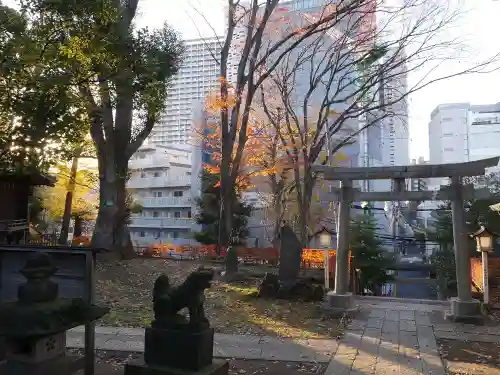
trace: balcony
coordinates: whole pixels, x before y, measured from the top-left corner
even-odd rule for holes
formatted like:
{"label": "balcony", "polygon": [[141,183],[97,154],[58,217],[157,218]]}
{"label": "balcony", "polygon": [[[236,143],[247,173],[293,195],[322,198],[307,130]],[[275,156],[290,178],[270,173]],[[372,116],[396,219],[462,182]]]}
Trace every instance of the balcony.
{"label": "balcony", "polygon": [[151,157],[140,159],[133,159],[129,161],[129,166],[130,170],[144,169],[153,168],[166,168],[170,167],[170,163],[168,158],[164,156],[165,157]]}
{"label": "balcony", "polygon": [[133,178],[128,181],[127,187],[132,189],[149,188],[174,187],[189,187],[191,184],[191,176],[180,176],[168,177],[163,176],[159,177]]}
{"label": "balcony", "polygon": [[194,201],[189,197],[164,197],[162,198],[141,198],[140,201],[144,208],[153,208],[174,207],[191,207]]}
{"label": "balcony", "polygon": [[141,217],[137,218],[132,218],[131,222],[129,225],[130,227],[143,228],[183,228],[188,229],[192,227],[196,223],[190,218],[148,218]]}

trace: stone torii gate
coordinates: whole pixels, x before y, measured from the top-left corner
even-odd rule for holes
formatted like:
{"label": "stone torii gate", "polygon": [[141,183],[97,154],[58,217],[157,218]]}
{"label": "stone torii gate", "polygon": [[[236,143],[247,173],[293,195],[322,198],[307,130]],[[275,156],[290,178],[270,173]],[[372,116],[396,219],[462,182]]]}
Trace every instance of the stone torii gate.
{"label": "stone torii gate", "polygon": [[[472,321],[480,317],[480,301],[471,298],[471,282],[470,259],[467,246],[468,236],[465,226],[463,202],[470,199],[485,199],[491,196],[489,189],[485,188],[475,189],[472,184],[463,184],[463,177],[480,176],[486,174],[486,168],[497,166],[500,156],[476,161],[461,163],[433,165],[419,165],[384,167],[361,167],[357,168],[320,166],[314,166],[313,171],[322,174],[325,180],[334,181],[340,181],[340,188],[332,188],[329,193],[320,194],[320,199],[324,201],[340,201],[340,206],[338,215],[339,223],[337,241],[337,248],[335,282],[335,290],[327,293],[325,304],[326,309],[332,314],[342,314],[355,308],[353,294],[348,292],[349,279],[348,264],[348,256],[350,217],[350,206],[353,201],[405,201],[450,200],[452,204],[454,247],[458,293],[457,298],[451,298],[451,319],[458,321]],[[444,187],[438,191],[407,191],[405,180],[412,178],[447,178],[451,178],[451,186]],[[353,187],[352,181],[359,180],[378,180],[393,180],[393,191],[377,192],[364,192]]]}

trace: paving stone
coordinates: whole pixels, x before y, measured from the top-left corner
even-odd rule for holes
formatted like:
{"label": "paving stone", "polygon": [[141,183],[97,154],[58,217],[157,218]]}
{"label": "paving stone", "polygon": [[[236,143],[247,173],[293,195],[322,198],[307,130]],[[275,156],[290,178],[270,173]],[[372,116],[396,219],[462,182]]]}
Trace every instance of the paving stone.
{"label": "paving stone", "polygon": [[380,318],[369,318],[366,326],[368,328],[382,328],[384,320]]}
{"label": "paving stone", "polygon": [[331,356],[332,355],[337,351],[339,344],[340,343],[336,340],[318,339],[308,339],[307,342],[308,347],[319,352],[329,352]]}
{"label": "paving stone", "polygon": [[387,350],[392,351],[395,353],[399,352],[398,351],[399,343],[399,334],[395,334],[397,335],[383,335],[380,342],[379,347],[379,353],[381,349],[381,348]]}
{"label": "paving stone", "polygon": [[382,332],[385,333],[396,333],[396,335],[399,331],[399,322],[395,321],[391,321],[385,320],[382,328]]}
{"label": "paving stone", "polygon": [[421,359],[419,358],[400,357],[399,360],[399,374],[402,375],[418,375],[422,374],[423,371]]}
{"label": "paving stone", "polygon": [[219,357],[230,358],[253,359],[262,359],[262,348],[246,348],[248,349],[233,347],[215,347],[214,350],[214,356]]}
{"label": "paving stone", "polygon": [[375,375],[397,375],[399,372],[399,366],[392,363],[393,362],[385,361],[380,361],[382,362],[377,362],[375,369]]}
{"label": "paving stone", "polygon": [[295,347],[288,345],[281,345],[283,346],[267,347],[263,347],[261,351],[261,359],[268,360],[292,361],[307,362],[314,362],[316,359],[316,353],[312,351],[304,351],[299,346]]}
{"label": "paving stone", "polygon": [[401,311],[399,312],[400,318],[400,320],[410,320],[414,321],[415,319],[415,311],[413,310],[409,310],[405,311]]}
{"label": "paving stone", "polygon": [[137,352],[144,352],[144,341],[126,341],[114,339],[110,339],[106,341],[100,342],[100,338],[96,338],[96,348],[104,350],[116,351]]}
{"label": "paving stone", "polygon": [[417,326],[432,326],[432,324],[431,319],[429,315],[425,313],[421,313],[419,312],[415,314],[415,318]]}
{"label": "paving stone", "polygon": [[363,336],[359,346],[359,350],[360,354],[359,355],[362,353],[375,356],[376,357],[378,353],[378,350],[380,342],[380,336],[376,337],[367,336]]}
{"label": "paving stone", "polygon": [[370,312],[369,317],[372,318],[384,318],[386,314],[386,310],[382,309],[374,309]]}
{"label": "paving stone", "polygon": [[351,331],[362,331],[366,328],[367,322],[361,320],[355,319],[349,323],[348,328]]}
{"label": "paving stone", "polygon": [[400,320],[399,315],[399,311],[393,310],[389,310],[386,312],[385,321],[393,321],[397,322]]}
{"label": "paving stone", "polygon": [[366,374],[374,374],[377,360],[377,356],[375,355],[357,355],[352,365],[351,375],[354,371],[354,373],[360,372]]}
{"label": "paving stone", "polygon": [[401,335],[400,340],[398,352],[400,356],[412,358],[417,358],[419,355],[419,350],[418,341],[416,336],[405,335]]}
{"label": "paving stone", "polygon": [[417,336],[419,347],[421,353],[433,354],[437,353],[437,346],[433,331],[431,327],[418,327],[417,332]]}
{"label": "paving stone", "polygon": [[436,350],[436,355],[422,354],[421,352],[422,371],[424,375],[445,375],[446,373],[444,366],[439,355]]}
{"label": "paving stone", "polygon": [[398,363],[398,359],[399,355],[398,350],[398,346],[393,347],[389,347],[384,345],[380,345],[378,349],[378,356],[380,360],[387,361],[392,363],[395,365],[399,364]]}
{"label": "paving stone", "polygon": [[323,375],[350,375],[351,371],[352,365],[355,359],[355,355],[340,355],[337,353],[330,362],[328,366]]}
{"label": "paving stone", "polygon": [[415,321],[407,320],[401,320],[399,323],[399,327],[400,331],[416,332],[416,325]]}

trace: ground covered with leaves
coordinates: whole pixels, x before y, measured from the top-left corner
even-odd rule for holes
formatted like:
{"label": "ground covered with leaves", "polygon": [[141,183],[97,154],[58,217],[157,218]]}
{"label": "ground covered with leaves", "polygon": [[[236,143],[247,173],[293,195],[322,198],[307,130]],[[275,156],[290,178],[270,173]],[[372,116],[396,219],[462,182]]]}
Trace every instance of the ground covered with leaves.
{"label": "ground covered with leaves", "polygon": [[[308,338],[328,338],[337,337],[339,333],[339,322],[335,319],[324,319],[318,303],[293,302],[281,300],[260,299],[256,297],[257,287],[262,278],[262,272],[252,272],[252,267],[246,267],[248,277],[242,282],[228,283],[218,279],[212,284],[212,288],[206,291],[205,309],[208,317],[217,332],[222,333],[266,335],[283,337]],[[98,301],[109,306],[112,310],[97,324],[130,327],[143,327],[149,324],[152,318],[152,290],[155,279],[162,273],[166,273],[174,285],[183,281],[187,275],[202,264],[196,261],[176,260],[168,260],[157,258],[139,258],[128,261],[116,262],[97,262],[97,293]]]}
{"label": "ground covered with leaves", "polygon": [[[229,362],[229,375],[257,375],[319,375],[323,374],[328,364],[274,361],[254,360],[245,360],[227,359]],[[133,353],[106,351],[97,350],[96,353],[96,368],[95,375],[106,375],[123,374],[125,364],[130,361],[138,359],[142,356],[137,353]],[[78,350],[71,350],[69,354],[78,355],[82,355],[84,351]],[[76,375],[83,375],[83,370],[75,374]]]}
{"label": "ground covered with leaves", "polygon": [[500,344],[488,342],[479,342],[455,340],[439,339],[437,341],[441,357],[447,370],[447,374],[452,375],[500,375]]}

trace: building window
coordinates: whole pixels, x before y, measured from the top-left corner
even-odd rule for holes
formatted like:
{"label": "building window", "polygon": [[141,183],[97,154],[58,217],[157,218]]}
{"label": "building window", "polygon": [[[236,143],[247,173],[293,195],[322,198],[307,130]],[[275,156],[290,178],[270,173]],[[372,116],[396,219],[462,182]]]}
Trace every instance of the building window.
{"label": "building window", "polygon": [[160,212],[154,211],[153,213],[153,217],[157,218],[158,217],[160,216],[159,213]]}
{"label": "building window", "polygon": [[186,175],[191,176],[191,172],[186,172]]}
{"label": "building window", "polygon": [[192,214],[190,210],[188,211],[187,212],[187,216],[188,218],[192,218]]}
{"label": "building window", "polygon": [[173,233],[173,238],[175,239],[179,238],[179,233],[175,231]]}
{"label": "building window", "polygon": [[160,177],[160,172],[154,172],[154,177]]}
{"label": "building window", "polygon": [[155,238],[160,238],[161,237],[161,233],[162,232],[158,231],[156,232],[155,233]]}
{"label": "building window", "polygon": [[146,173],[145,172],[141,172],[140,176],[141,178],[145,178],[146,177]]}
{"label": "building window", "polygon": [[139,233],[140,237],[145,237],[145,233],[146,232],[142,231]]}
{"label": "building window", "polygon": [[453,136],[453,133],[444,133],[443,136],[447,137],[452,136]]}
{"label": "building window", "polygon": [[444,148],[445,153],[446,152],[449,152],[455,150],[452,148]]}
{"label": "building window", "polygon": [[183,191],[174,191],[174,197],[182,197],[183,195]]}
{"label": "building window", "polygon": [[174,218],[180,218],[181,216],[181,212],[179,211],[175,211],[174,214]]}
{"label": "building window", "polygon": [[160,191],[156,191],[158,192],[153,192],[153,197],[160,198],[162,197],[162,192]]}

